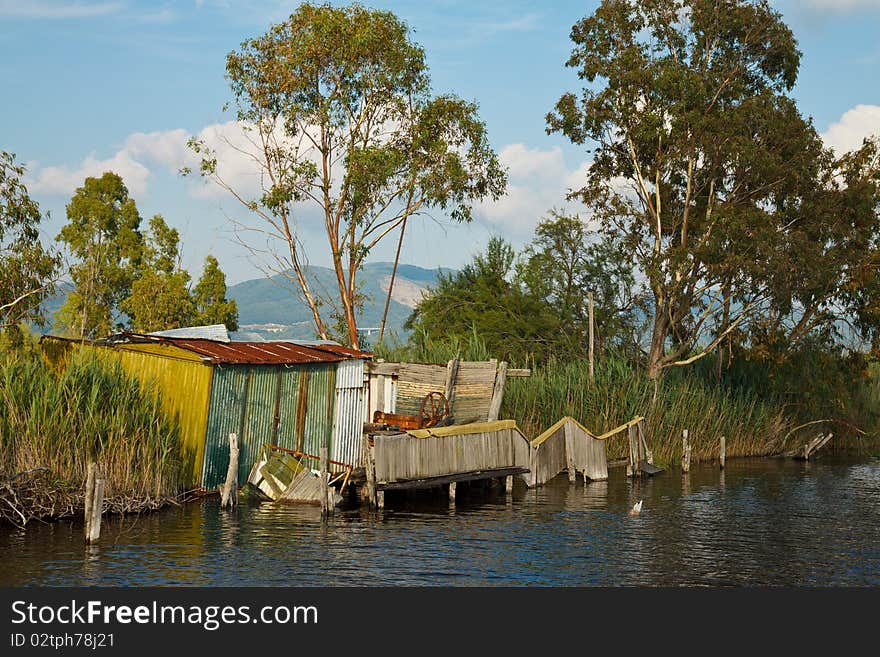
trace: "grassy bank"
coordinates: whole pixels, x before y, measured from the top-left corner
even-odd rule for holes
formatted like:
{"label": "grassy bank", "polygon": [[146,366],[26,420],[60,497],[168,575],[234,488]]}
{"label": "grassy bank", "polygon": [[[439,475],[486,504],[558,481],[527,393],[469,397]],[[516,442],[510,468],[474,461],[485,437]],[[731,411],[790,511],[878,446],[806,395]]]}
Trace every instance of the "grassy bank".
{"label": "grassy bank", "polygon": [[[502,411],[503,417],[514,418],[528,437],[535,437],[561,417],[571,415],[597,434],[608,431],[640,414],[646,417],[649,444],[658,464],[669,465],[680,460],[682,429],[688,429],[693,450],[692,460],[717,459],[720,437],[725,435],[727,456],[749,456],[764,455],[780,451],[793,440],[789,433],[796,423],[783,416],[781,409],[752,395],[731,393],[717,386],[711,386],[695,377],[669,377],[663,381],[656,403],[652,403],[654,387],[644,374],[620,360],[611,358],[598,362],[594,384],[590,382],[587,363],[583,361],[561,362],[555,361],[533,368],[531,377],[508,379]],[[609,458],[625,457],[627,448],[626,433],[608,440]]]}
{"label": "grassy bank", "polygon": [[[646,416],[649,444],[658,463],[669,465],[680,460],[682,429],[689,429],[693,460],[717,459],[720,437],[725,435],[727,456],[757,456],[781,452],[803,442],[806,437],[791,432],[799,422],[784,414],[782,406],[746,389],[738,391],[711,383],[698,373],[673,372],[663,380],[656,403],[652,403],[655,388],[642,371],[619,357],[607,356],[597,362],[594,384],[590,382],[587,363],[582,360],[555,360],[533,366],[530,378],[508,378],[501,417],[514,419],[528,437],[535,437],[563,416],[572,416],[594,432],[601,433],[614,428],[638,415]],[[415,341],[423,346],[380,349],[378,355],[389,360],[405,360],[442,363],[457,355],[470,360],[485,360],[492,357],[476,335],[442,342]],[[624,433],[608,442],[609,458],[626,457],[626,437]]]}
{"label": "grassy bank", "polygon": [[81,508],[82,487],[87,463],[94,460],[105,479],[107,509],[113,511],[136,511],[157,506],[179,493],[179,429],[160,412],[158,397],[116,366],[100,363],[85,356],[76,357],[61,373],[54,372],[36,355],[26,353],[0,357],[0,403],[5,411],[0,416],[0,491],[8,507],[17,505],[16,513],[7,508],[2,515],[8,520],[21,524],[32,518],[67,515]]}

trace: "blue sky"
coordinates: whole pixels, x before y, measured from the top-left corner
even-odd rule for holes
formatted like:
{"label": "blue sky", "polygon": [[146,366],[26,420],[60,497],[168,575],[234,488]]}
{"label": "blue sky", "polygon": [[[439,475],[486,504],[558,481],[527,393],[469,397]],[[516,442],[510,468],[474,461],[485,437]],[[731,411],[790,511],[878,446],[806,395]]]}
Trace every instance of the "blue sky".
{"label": "blue sky", "polygon": [[[183,234],[184,265],[196,275],[207,252],[216,254],[232,283],[261,275],[243,248],[232,240],[229,219],[247,219],[230,198],[175,175],[186,157],[183,143],[188,135],[217,131],[232,118],[220,110],[230,94],[223,76],[225,55],[247,38],[257,36],[295,10],[298,3],[274,1],[0,0],[0,73],[5,97],[0,106],[0,149],[12,151],[28,166],[29,189],[51,217],[44,227],[45,238],[51,241],[64,221],[64,205],[86,176],[112,169],[124,176],[144,218],[159,212]],[[594,10],[597,2],[404,1],[363,3],[396,12],[414,31],[414,39],[426,48],[435,91],[455,93],[478,103],[493,143],[510,169],[510,193],[498,203],[481,205],[473,225],[453,225],[440,214],[417,221],[404,246],[402,261],[430,267],[459,267],[484,246],[490,236],[499,233],[518,245],[527,241],[542,212],[563,204],[566,190],[582,178],[589,154],[545,132],[544,116],[562,92],[578,88],[574,73],[563,66],[571,46],[568,37],[572,23]],[[864,135],[880,133],[880,0],[775,0],[798,39],[804,58],[795,95],[804,114],[811,116],[828,143],[840,149],[856,146]],[[314,264],[325,264],[320,235],[305,216],[302,231]],[[391,259],[394,243],[376,251],[373,259]]]}

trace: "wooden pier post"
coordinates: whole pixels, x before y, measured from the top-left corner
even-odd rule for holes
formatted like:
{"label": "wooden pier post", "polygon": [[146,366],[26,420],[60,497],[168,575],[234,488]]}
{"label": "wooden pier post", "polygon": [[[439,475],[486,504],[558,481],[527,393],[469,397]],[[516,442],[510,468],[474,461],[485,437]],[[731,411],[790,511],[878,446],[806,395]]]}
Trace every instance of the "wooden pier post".
{"label": "wooden pier post", "polygon": [[368,504],[372,508],[378,507],[378,500],[375,476],[376,476],[373,458],[373,453],[369,443],[369,435],[363,434],[362,448],[366,479],[365,492]]}
{"label": "wooden pier post", "polygon": [[87,543],[92,544],[97,543],[100,537],[103,505],[104,493],[104,479],[95,477],[91,508],[91,517],[89,525],[89,534],[87,538]]}
{"label": "wooden pier post", "polygon": [[455,358],[448,361],[447,366],[446,378],[444,392],[447,402],[450,416],[454,417],[454,399],[455,387],[457,380],[460,363],[460,359],[457,355]]}
{"label": "wooden pier post", "polygon": [[574,441],[573,428],[570,421],[564,425],[564,436],[566,457],[568,477],[570,483],[576,483],[576,472],[574,456]]}
{"label": "wooden pier post", "polygon": [[505,477],[505,491],[508,495],[513,492],[514,484],[514,479],[513,475],[509,475]]}
{"label": "wooden pier post", "polygon": [[320,459],[321,498],[322,514],[325,516],[331,513],[329,489],[328,450],[326,446],[322,446],[319,451]]}
{"label": "wooden pier post", "polygon": [[90,462],[87,466],[87,472],[84,495],[84,538],[86,543],[89,543],[91,534],[90,530],[92,519],[92,514],[93,506],[96,471],[96,463]]}
{"label": "wooden pier post", "polygon": [[641,460],[641,452],[642,452],[637,430],[633,425],[627,427],[629,447],[629,462],[627,466],[627,476],[641,476],[641,470],[640,466]]}
{"label": "wooden pier post", "polygon": [[503,361],[498,365],[488,416],[488,421],[497,421],[500,415],[500,410],[503,398],[506,380],[508,364]]}
{"label": "wooden pier post", "polygon": [[720,438],[720,452],[719,457],[720,469],[725,469],[726,451],[726,438],[722,435]]}
{"label": "wooden pier post", "polygon": [[682,445],[681,468],[683,473],[688,473],[690,469],[691,453],[691,446],[689,442],[689,433],[687,429],[682,430]]}
{"label": "wooden pier post", "polygon": [[451,482],[449,485],[449,498],[450,504],[454,504],[456,496],[456,482]]}
{"label": "wooden pier post", "polygon": [[378,509],[384,509],[385,505],[385,490],[376,490],[376,505]]}
{"label": "wooden pier post", "polygon": [[220,486],[221,500],[221,509],[229,508],[233,508],[237,505],[238,479],[238,472],[239,450],[237,436],[235,433],[229,433],[230,456],[226,479],[225,483]]}

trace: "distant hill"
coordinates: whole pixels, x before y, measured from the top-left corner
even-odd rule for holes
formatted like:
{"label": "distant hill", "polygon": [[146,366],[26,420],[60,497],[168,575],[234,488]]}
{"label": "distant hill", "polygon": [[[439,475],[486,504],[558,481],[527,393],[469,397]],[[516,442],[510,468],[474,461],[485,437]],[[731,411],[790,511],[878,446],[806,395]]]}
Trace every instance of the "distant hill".
{"label": "distant hill", "polygon": [[[297,285],[280,275],[269,278],[253,279],[228,287],[227,296],[237,301],[239,312],[240,337],[247,338],[250,333],[253,338],[280,339],[289,338],[306,339],[315,338],[309,307],[299,299]],[[403,335],[403,325],[427,288],[436,284],[440,272],[449,273],[450,269],[429,270],[418,266],[401,264],[398,268],[393,295],[388,314],[387,330]],[[393,265],[389,261],[366,264],[359,277],[366,298],[363,312],[359,319],[359,326],[365,329],[379,327]],[[309,267],[307,273],[316,293],[329,298],[337,297],[335,275],[331,269],[323,267]],[[50,333],[55,312],[61,307],[73,286],[69,283],[60,283],[54,296],[46,300],[43,308],[49,323],[41,329],[34,326],[35,332]]]}
{"label": "distant hill", "polygon": [[[239,324],[242,331],[268,332],[277,337],[306,338],[314,337],[311,313],[307,305],[299,299],[297,285],[280,274],[270,278],[253,279],[230,287],[227,295],[237,301],[239,312]],[[440,272],[449,273],[448,269],[429,270],[418,266],[400,264],[398,268],[387,320],[387,329],[401,333],[403,325],[427,288],[436,284]],[[359,275],[362,292],[366,297],[363,311],[359,319],[359,326],[365,329],[379,327],[393,265],[389,262],[368,263]],[[316,294],[330,298],[337,297],[335,275],[330,268],[313,266],[308,268],[307,273]]]}

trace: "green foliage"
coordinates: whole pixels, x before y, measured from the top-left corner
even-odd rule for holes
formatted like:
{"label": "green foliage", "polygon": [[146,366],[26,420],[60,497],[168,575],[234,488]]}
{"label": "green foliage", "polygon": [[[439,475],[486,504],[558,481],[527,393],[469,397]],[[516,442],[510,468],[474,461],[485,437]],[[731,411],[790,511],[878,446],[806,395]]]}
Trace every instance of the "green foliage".
{"label": "green foliage", "polygon": [[864,189],[865,176],[840,175],[857,168],[848,156],[836,162],[809,120],[804,119],[788,94],[795,82],[801,55],[791,31],[766,0],[687,0],[634,2],[604,0],[594,14],[579,21],[571,32],[574,48],[568,63],[587,84],[580,94],[564,93],[548,118],[548,130],[561,132],[577,144],[596,144],[594,159],[583,188],[576,192],[647,283],[653,297],[652,337],[648,357],[648,374],[656,380],[667,367],[686,364],[714,349],[735,330],[746,329],[754,318],[794,327],[798,339],[822,323],[832,322],[842,275],[866,261],[861,245],[875,245],[878,233],[876,203]]}
{"label": "green foliage", "polygon": [[6,411],[0,415],[0,473],[8,475],[37,467],[47,467],[59,478],[78,485],[84,480],[86,464],[95,459],[106,479],[109,497],[120,495],[156,498],[176,495],[179,491],[180,473],[179,428],[163,416],[159,395],[149,386],[143,387],[118,366],[105,365],[84,353],[75,357],[64,371],[55,374],[38,355],[13,356],[0,360],[0,395]]}
{"label": "green foliage", "polygon": [[137,275],[131,285],[131,294],[120,302],[119,307],[129,318],[131,329],[140,332],[150,332],[176,328],[190,324],[195,314],[194,303],[188,288],[190,275],[179,266],[179,235],[177,230],[168,226],[159,214],[150,219],[149,230],[144,242]]}
{"label": "green foliage", "polygon": [[140,266],[143,249],[143,240],[139,231],[140,215],[121,177],[108,171],[99,178],[86,178],[84,185],[77,189],[67,208],[68,223],[64,226],[56,239],[65,243],[76,262],[69,270],[76,288],[59,312],[58,320],[63,330],[69,334],[84,338],[101,338],[123,325],[118,313],[118,305],[131,294],[131,287]]}
{"label": "green foliage", "polygon": [[225,275],[220,268],[217,259],[210,254],[206,259],[202,275],[193,290],[193,302],[195,314],[195,323],[199,325],[224,324],[228,330],[233,331],[238,330],[238,312],[236,300],[227,300],[226,295],[227,290]]}
{"label": "green foliage", "polygon": [[53,280],[59,264],[58,256],[45,249],[39,239],[39,225],[42,219],[38,204],[30,196],[22,181],[25,171],[24,167],[15,163],[15,156],[0,150],[0,330],[27,321],[43,322],[40,306],[45,297],[53,292]]}
{"label": "green foliage", "polygon": [[542,301],[548,314],[556,317],[556,326],[549,327],[555,336],[554,351],[562,350],[574,356],[587,354],[589,339],[589,292],[593,293],[594,319],[594,336],[598,351],[611,347],[631,350],[634,343],[640,309],[644,315],[643,302],[624,248],[607,236],[596,235],[578,216],[569,216],[553,210],[536,227],[534,238],[521,255],[516,279],[528,295]]}
{"label": "green foliage", "polygon": [[[345,326],[336,331],[357,347],[358,275],[371,250],[410,216],[433,209],[443,210],[458,221],[470,221],[473,203],[485,198],[500,198],[507,180],[474,105],[450,94],[433,96],[423,49],[412,41],[409,27],[391,12],[374,10],[355,4],[341,7],[303,3],[289,18],[227,56],[226,69],[236,104],[238,121],[248,129],[259,152],[254,154],[264,186],[258,198],[248,198],[230,188],[222,174],[222,162],[207,144],[194,138],[189,145],[201,160],[199,172],[229,191],[263,222],[273,237],[281,240],[287,251],[280,260],[283,270],[291,269],[312,312],[317,333],[325,338],[330,334],[322,310],[335,307]],[[330,300],[314,293],[306,276],[302,245],[298,241],[293,204],[302,201],[318,206],[336,279],[338,298]]]}
{"label": "green foliage", "polygon": [[499,358],[513,362],[524,362],[531,358],[544,359],[556,345],[554,333],[559,323],[552,311],[542,300],[530,295],[513,280],[515,254],[512,247],[499,237],[492,237],[484,254],[479,254],[459,272],[440,276],[438,284],[418,306],[405,326],[413,330],[411,341],[416,352],[426,352],[434,342],[450,343],[476,333],[488,350]]}
{"label": "green foliage", "polygon": [[83,187],[78,189],[67,208],[68,222],[62,229],[57,239],[66,243],[77,262],[69,270],[77,289],[71,292],[57,315],[58,323],[67,334],[85,338],[103,338],[113,330],[125,328],[140,332],[165,330],[193,324],[225,323],[230,330],[237,330],[237,310],[235,302],[226,300],[225,277],[213,255],[207,258],[204,273],[191,294],[189,273],[180,266],[180,240],[178,231],[167,224],[161,215],[152,216],[145,236],[140,231],[140,215],[121,178],[111,171],[98,178],[87,178]]}

